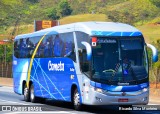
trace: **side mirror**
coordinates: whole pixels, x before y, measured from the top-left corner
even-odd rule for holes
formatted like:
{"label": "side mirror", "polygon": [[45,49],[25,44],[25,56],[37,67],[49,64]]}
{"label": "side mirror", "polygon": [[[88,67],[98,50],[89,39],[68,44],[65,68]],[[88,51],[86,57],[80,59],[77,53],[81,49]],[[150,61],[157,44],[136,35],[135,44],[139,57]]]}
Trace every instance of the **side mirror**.
{"label": "side mirror", "polygon": [[158,52],[156,48],[152,45],[151,44],[147,44],[147,48],[148,46],[152,51],[152,60],[153,62],[157,62],[158,60]]}
{"label": "side mirror", "polygon": [[90,44],[87,42],[81,42],[85,47],[87,51],[87,60],[91,60],[92,53],[92,49]]}

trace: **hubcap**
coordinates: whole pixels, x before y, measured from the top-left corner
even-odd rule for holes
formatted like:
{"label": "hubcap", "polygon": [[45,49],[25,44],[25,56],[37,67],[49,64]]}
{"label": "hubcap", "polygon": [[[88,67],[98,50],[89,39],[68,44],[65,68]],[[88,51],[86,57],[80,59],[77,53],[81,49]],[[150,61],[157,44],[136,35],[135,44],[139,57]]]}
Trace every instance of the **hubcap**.
{"label": "hubcap", "polygon": [[31,98],[33,101],[34,97],[34,91],[32,86],[31,91]]}
{"label": "hubcap", "polygon": [[26,97],[28,93],[28,89],[26,87],[24,90],[24,97]]}
{"label": "hubcap", "polygon": [[79,105],[80,100],[79,95],[79,93],[77,91],[74,96],[74,105]]}

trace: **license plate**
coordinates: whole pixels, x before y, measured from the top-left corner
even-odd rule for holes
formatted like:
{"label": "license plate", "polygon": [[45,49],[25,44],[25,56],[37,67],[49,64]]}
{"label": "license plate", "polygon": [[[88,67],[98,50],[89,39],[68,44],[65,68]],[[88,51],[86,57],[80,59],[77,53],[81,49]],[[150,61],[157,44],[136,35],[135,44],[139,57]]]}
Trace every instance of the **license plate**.
{"label": "license plate", "polygon": [[128,102],[128,99],[126,98],[122,98],[118,99],[118,102]]}

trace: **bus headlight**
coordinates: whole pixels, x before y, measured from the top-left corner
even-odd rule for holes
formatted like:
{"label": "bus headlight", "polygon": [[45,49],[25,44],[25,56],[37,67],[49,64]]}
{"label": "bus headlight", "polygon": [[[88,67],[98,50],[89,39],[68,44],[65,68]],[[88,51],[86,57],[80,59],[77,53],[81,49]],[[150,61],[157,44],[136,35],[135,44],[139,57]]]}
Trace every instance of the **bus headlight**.
{"label": "bus headlight", "polygon": [[102,88],[98,88],[91,86],[90,87],[92,91],[94,91],[105,94],[106,90],[100,89]]}
{"label": "bus headlight", "polygon": [[143,87],[142,92],[146,92],[150,89],[147,88],[144,88]]}
{"label": "bus headlight", "polygon": [[103,93],[103,90],[99,88],[95,88],[95,92],[96,91],[100,93]]}

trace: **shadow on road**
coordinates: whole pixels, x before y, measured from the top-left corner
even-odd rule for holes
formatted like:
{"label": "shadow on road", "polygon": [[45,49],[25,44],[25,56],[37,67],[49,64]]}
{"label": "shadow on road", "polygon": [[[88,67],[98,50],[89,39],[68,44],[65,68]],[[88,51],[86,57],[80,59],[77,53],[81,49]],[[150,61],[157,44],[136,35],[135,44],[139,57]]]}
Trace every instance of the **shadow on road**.
{"label": "shadow on road", "polygon": [[[80,114],[81,112],[86,113],[103,114],[107,114],[105,113],[110,114],[114,114],[112,113],[117,114],[121,113],[126,114],[130,112],[128,111],[119,111],[119,106],[110,106],[112,105],[104,106],[95,106],[83,105],[83,107],[81,111],[80,110]],[[46,100],[45,102],[41,102],[39,103],[47,105],[48,109],[51,109],[49,110],[54,111],[56,108],[56,110],[69,111],[75,111],[73,108],[73,107],[72,103],[60,101],[52,100],[48,99],[50,100]]]}
{"label": "shadow on road", "polygon": [[37,106],[37,103],[39,104],[43,104],[45,108],[46,111],[67,111],[75,113],[75,112],[80,114],[82,113],[86,114],[85,113],[103,114],[121,114],[119,113],[128,114],[160,114],[160,111],[140,111],[136,110],[124,111],[126,110],[121,111],[119,110],[119,106],[110,105],[104,106],[95,106],[83,105],[83,109],[80,111],[78,111],[78,112],[73,109],[73,107],[72,103],[68,102],[59,101],[48,99],[40,99],[39,102],[37,102],[36,104]]}

